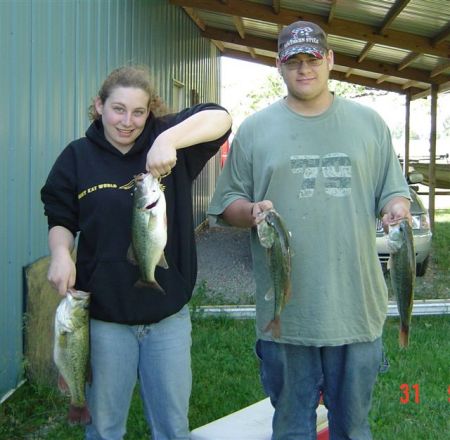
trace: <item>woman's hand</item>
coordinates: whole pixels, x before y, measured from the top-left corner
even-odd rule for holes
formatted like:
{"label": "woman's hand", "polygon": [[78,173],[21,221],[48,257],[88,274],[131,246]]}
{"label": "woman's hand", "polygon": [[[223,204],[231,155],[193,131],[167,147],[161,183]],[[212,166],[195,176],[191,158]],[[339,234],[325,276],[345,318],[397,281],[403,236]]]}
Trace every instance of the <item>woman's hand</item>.
{"label": "woman's hand", "polygon": [[60,295],[65,296],[68,289],[71,288],[75,285],[76,277],[76,267],[71,255],[74,244],[74,237],[70,231],[64,227],[60,226],[55,226],[50,229],[48,238],[51,257],[47,278],[50,284],[57,290]]}
{"label": "woman's hand", "polygon": [[55,251],[52,255],[49,268],[47,278],[51,285],[57,290],[60,295],[65,296],[68,289],[73,287],[75,285],[76,273],[76,268],[70,253],[66,250]]}
{"label": "woman's hand", "polygon": [[176,164],[177,158],[176,149],[170,138],[170,134],[167,131],[162,133],[156,138],[147,155],[146,169],[156,178],[163,177],[171,172],[171,170]]}

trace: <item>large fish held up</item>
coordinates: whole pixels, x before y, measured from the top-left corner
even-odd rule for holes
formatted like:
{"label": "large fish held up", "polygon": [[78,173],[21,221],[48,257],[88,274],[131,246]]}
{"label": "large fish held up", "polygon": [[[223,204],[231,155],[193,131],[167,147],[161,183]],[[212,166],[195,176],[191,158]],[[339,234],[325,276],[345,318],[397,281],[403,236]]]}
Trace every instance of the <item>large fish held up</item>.
{"label": "large fish held up", "polygon": [[132,225],[132,241],[128,255],[128,259],[139,266],[141,275],[140,279],[135,284],[136,287],[150,287],[164,292],[161,287],[155,279],[155,267],[159,266],[166,269],[169,268],[164,255],[164,251],[167,240],[167,230],[166,203],[164,194],[159,180],[150,174],[142,173],[134,177],[134,183],[135,187],[133,196]]}
{"label": "large fish held up", "polygon": [[274,316],[265,329],[267,331],[271,330],[274,338],[280,338],[281,332],[280,315],[291,295],[291,257],[290,234],[286,227],[282,218],[275,209],[271,209],[261,212],[262,221],[258,223],[257,228],[258,235],[261,246],[267,249],[267,253],[269,269],[272,281],[272,286],[267,293],[265,299],[268,300],[274,300]]}
{"label": "large fish held up", "polygon": [[86,424],[90,422],[90,416],[85,397],[85,386],[87,381],[89,360],[89,312],[90,294],[84,291],[69,289],[66,295],[58,305],[55,315],[54,336],[54,348],[53,357],[59,372],[58,387],[62,392],[70,394],[70,403],[68,419],[71,424]]}
{"label": "large fish held up", "polygon": [[400,324],[399,343],[401,347],[407,347],[409,342],[409,331],[413,305],[416,263],[412,229],[407,219],[403,219],[397,223],[389,225],[388,240],[388,244],[390,251],[390,257],[388,265],[390,272],[390,279],[394,295],[396,296],[398,309],[400,317]]}

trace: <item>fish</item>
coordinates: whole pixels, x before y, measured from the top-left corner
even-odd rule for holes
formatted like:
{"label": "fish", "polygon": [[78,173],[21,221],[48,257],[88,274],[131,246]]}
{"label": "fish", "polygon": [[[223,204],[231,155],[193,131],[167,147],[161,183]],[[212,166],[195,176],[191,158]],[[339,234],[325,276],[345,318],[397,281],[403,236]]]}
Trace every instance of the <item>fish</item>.
{"label": "fish", "polygon": [[166,269],[169,267],[165,258],[164,251],[167,241],[167,229],[166,202],[164,193],[159,180],[149,173],[140,173],[134,177],[134,184],[131,233],[131,245],[128,252],[128,260],[134,264],[138,264],[140,271],[140,278],[135,282],[135,287],[149,287],[164,292],[164,291],[155,278],[155,270],[157,265]]}
{"label": "fish", "polygon": [[416,269],[415,253],[414,246],[412,228],[407,219],[403,219],[396,223],[389,225],[388,236],[388,246],[390,250],[390,256],[388,264],[392,289],[397,301],[397,306],[400,318],[399,343],[400,347],[404,348],[408,346],[409,342],[410,325],[413,306]]}
{"label": "fish", "polygon": [[85,396],[85,386],[88,381],[89,365],[89,313],[90,293],[79,290],[69,289],[66,295],[60,302],[56,310],[54,324],[54,343],[53,358],[59,372],[58,387],[62,392],[70,395],[70,404],[68,414],[68,420],[70,424],[89,424],[91,419]]}
{"label": "fish", "polygon": [[281,325],[280,321],[281,313],[291,296],[291,255],[290,234],[280,214],[275,209],[266,210],[261,213],[262,219],[257,225],[257,230],[259,241],[262,247],[266,248],[270,273],[272,282],[272,286],[267,293],[265,297],[266,300],[274,300],[274,317],[267,325],[265,331],[271,331],[274,338],[279,339],[281,336]]}

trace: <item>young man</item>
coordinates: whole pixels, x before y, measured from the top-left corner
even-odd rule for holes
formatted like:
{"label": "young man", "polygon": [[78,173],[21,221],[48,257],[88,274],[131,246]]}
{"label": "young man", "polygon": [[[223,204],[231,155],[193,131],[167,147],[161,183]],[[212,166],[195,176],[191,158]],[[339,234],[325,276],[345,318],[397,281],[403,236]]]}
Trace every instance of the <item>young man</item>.
{"label": "young man", "polygon": [[329,49],[325,33],[314,23],[300,21],[287,26],[279,35],[277,67],[287,87],[288,96],[246,119],[236,135],[225,167],[220,177],[209,211],[212,222],[220,219],[233,226],[255,227],[261,211],[274,207],[284,219],[292,234],[292,296],[281,315],[281,338],[276,338],[266,329],[274,314],[273,300],[264,299],[271,282],[264,250],[260,245],[254,228],[252,232],[252,248],[256,286],[257,353],[261,359],[261,380],[274,406],[273,440],[316,439],[316,411],[321,391],[328,410],[331,439],[371,439],[368,417],[372,393],[382,355],[381,335],[387,309],[387,291],[376,250],[374,226],[377,217],[382,216],[385,224],[409,216],[409,191],[392,146],[389,130],[379,115],[370,109],[332,94],[328,87],[329,73],[333,66],[333,52]]}

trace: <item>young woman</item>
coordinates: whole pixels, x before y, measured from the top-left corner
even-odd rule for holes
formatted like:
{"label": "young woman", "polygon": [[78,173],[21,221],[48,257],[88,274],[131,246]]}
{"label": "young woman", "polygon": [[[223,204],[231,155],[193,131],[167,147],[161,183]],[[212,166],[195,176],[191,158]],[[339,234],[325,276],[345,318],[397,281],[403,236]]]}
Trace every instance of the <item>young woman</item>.
{"label": "young woman", "polygon": [[[58,157],[41,192],[49,227],[49,245],[51,256],[48,278],[59,294],[64,295],[71,286],[91,293],[91,358],[92,380],[87,393],[92,422],[86,429],[86,439],[120,439],[125,435],[128,412],[135,384],[138,380],[146,416],[155,440],[189,439],[187,412],[191,387],[190,346],[191,342],[191,324],[187,305],[195,284],[197,268],[192,209],[192,182],[228,136],[231,123],[229,114],[217,104],[199,104],[175,114],[160,115],[164,109],[151,84],[147,69],[139,67],[122,67],[115,70],[106,78],[90,109],[90,115],[93,120],[84,137],[70,143]],[[148,172],[162,180],[167,206],[167,241],[165,252],[168,269],[156,268],[156,279],[165,292],[134,286],[139,277],[139,268],[127,261],[127,252],[131,242],[131,219],[133,198],[128,184],[137,173]],[[70,257],[77,234],[78,240],[76,265]]]}

